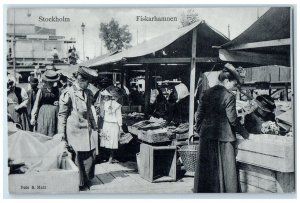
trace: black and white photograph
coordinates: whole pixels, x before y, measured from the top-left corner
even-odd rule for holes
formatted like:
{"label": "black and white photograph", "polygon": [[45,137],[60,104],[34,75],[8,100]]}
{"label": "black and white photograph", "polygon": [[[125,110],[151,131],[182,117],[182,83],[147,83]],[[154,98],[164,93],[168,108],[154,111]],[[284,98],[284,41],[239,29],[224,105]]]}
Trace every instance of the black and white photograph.
{"label": "black and white photograph", "polygon": [[8,181],[6,187],[10,195],[109,194],[197,194],[201,197],[200,193],[291,194],[296,193],[295,138],[295,34],[295,5],[259,5],[245,6],[241,5],[153,6],[79,6],[65,5],[49,7],[38,5],[6,5],[4,16],[4,67],[2,73],[4,77],[4,115],[5,119],[3,125],[7,127],[5,147],[7,151],[3,161]]}

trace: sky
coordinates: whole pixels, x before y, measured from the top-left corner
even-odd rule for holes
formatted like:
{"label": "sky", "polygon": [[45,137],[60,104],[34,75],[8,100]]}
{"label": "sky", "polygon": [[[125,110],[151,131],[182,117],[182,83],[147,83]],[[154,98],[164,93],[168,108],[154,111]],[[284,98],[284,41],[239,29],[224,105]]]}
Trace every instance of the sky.
{"label": "sky", "polygon": [[[65,36],[65,39],[76,38],[76,47],[82,57],[83,43],[83,38],[81,28],[82,23],[86,24],[84,35],[84,48],[85,56],[92,58],[101,55],[101,44],[102,46],[102,55],[108,52],[99,37],[100,22],[107,23],[113,18],[118,21],[121,25],[129,25],[129,30],[132,34],[132,38],[131,45],[135,45],[143,41],[179,28],[180,24],[180,18],[183,12],[186,12],[188,8],[148,8],[135,7],[129,8],[71,8],[54,8],[33,7],[29,8],[19,8],[15,9],[15,20],[16,24],[26,24],[28,23],[43,27],[56,29],[56,34],[60,36]],[[270,8],[264,7],[204,7],[200,8],[193,8],[198,14],[200,20],[203,20],[211,26],[228,37],[228,25],[230,25],[230,39],[235,38],[257,20],[257,16],[261,16]],[[177,17],[177,21],[160,22],[146,21],[137,21],[137,16],[158,17]],[[53,16],[69,18],[71,22],[39,22],[39,16],[48,18]],[[13,9],[8,8],[6,21],[13,24],[14,20]],[[28,17],[27,13],[30,13],[30,17]]]}

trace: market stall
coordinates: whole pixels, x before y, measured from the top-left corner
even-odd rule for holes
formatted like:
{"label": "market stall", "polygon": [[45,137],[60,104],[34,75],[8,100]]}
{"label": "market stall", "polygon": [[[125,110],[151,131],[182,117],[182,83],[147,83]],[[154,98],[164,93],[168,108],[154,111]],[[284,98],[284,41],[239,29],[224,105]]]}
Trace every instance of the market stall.
{"label": "market stall", "polygon": [[[240,104],[239,115],[244,118],[248,115],[259,115],[250,119],[243,120],[245,126],[251,126],[250,131],[253,131],[248,140],[238,139],[237,156],[241,184],[243,192],[295,192],[295,182],[294,149],[295,143],[293,129],[293,91],[292,74],[293,62],[292,39],[290,32],[292,23],[290,21],[291,12],[290,8],[271,8],[259,19],[240,35],[231,41],[219,47],[219,55],[221,60],[233,62],[237,65],[248,63],[253,63],[246,68],[245,81],[238,92],[243,94],[238,94],[237,99],[246,101],[237,102]],[[262,104],[261,95],[268,99],[269,103],[269,119],[262,120],[262,116],[258,114],[256,109],[263,109]],[[258,107],[245,109],[252,105],[258,105]],[[246,95],[244,99],[241,96]],[[264,33],[263,35],[257,33]]]}
{"label": "market stall", "polygon": [[[195,91],[196,87],[196,78],[201,77],[202,73],[215,67],[216,63],[220,61],[218,57],[218,50],[211,47],[214,45],[222,45],[230,40],[210,26],[205,21],[201,21],[154,38],[137,45],[129,49],[105,58],[88,66],[96,69],[100,72],[110,71],[121,72],[121,86],[129,86],[132,77],[139,77],[139,74],[144,76],[145,86],[141,96],[144,101],[142,112],[145,116],[143,122],[136,121],[134,125],[129,126],[129,132],[136,136],[137,140],[141,143],[141,149],[146,145],[158,147],[169,146],[172,142],[178,144],[177,140],[184,140],[187,145],[187,139],[194,134]],[[180,113],[187,115],[176,121],[163,116],[154,115],[159,118],[151,117],[151,100],[157,89],[162,90],[161,104],[166,98],[173,110],[177,110],[181,106]],[[178,93],[181,86],[186,87],[188,94],[184,94],[183,98],[179,98]],[[177,118],[182,117],[174,115],[168,117]],[[170,103],[171,94],[174,97]],[[122,117],[128,118],[128,114]],[[181,101],[182,105],[178,105]],[[131,120],[135,118],[131,116]],[[177,154],[175,146],[175,154]],[[140,163],[144,163],[143,159]],[[159,82],[157,78],[161,79]]]}

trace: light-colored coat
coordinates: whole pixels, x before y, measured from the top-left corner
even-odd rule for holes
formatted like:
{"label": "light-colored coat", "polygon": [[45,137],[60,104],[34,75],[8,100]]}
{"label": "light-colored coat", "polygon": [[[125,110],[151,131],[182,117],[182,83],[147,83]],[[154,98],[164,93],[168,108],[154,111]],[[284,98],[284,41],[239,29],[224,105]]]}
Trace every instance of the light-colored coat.
{"label": "light-colored coat", "polygon": [[84,90],[85,99],[83,96],[83,91],[79,89],[79,87],[74,85],[74,86],[68,88],[64,91],[60,97],[59,105],[58,124],[58,133],[62,133],[66,134],[67,142],[72,146],[75,151],[90,151],[97,147],[97,129],[95,120],[92,112],[93,96],[92,92],[88,89]]}

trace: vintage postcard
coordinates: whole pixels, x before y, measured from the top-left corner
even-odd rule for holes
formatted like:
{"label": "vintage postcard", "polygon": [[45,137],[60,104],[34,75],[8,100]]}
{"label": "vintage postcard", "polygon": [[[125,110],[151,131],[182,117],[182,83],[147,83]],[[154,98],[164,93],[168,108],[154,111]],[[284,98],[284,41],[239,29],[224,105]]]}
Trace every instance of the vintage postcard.
{"label": "vintage postcard", "polygon": [[8,5],[5,14],[5,38],[7,98],[7,127],[8,152],[4,162],[8,163],[8,194],[70,194],[109,193],[160,194],[219,193],[295,193],[294,82],[294,6],[274,6],[270,5],[246,7],[241,6],[155,7],[82,7],[68,6],[52,8],[35,5],[20,7]]}

